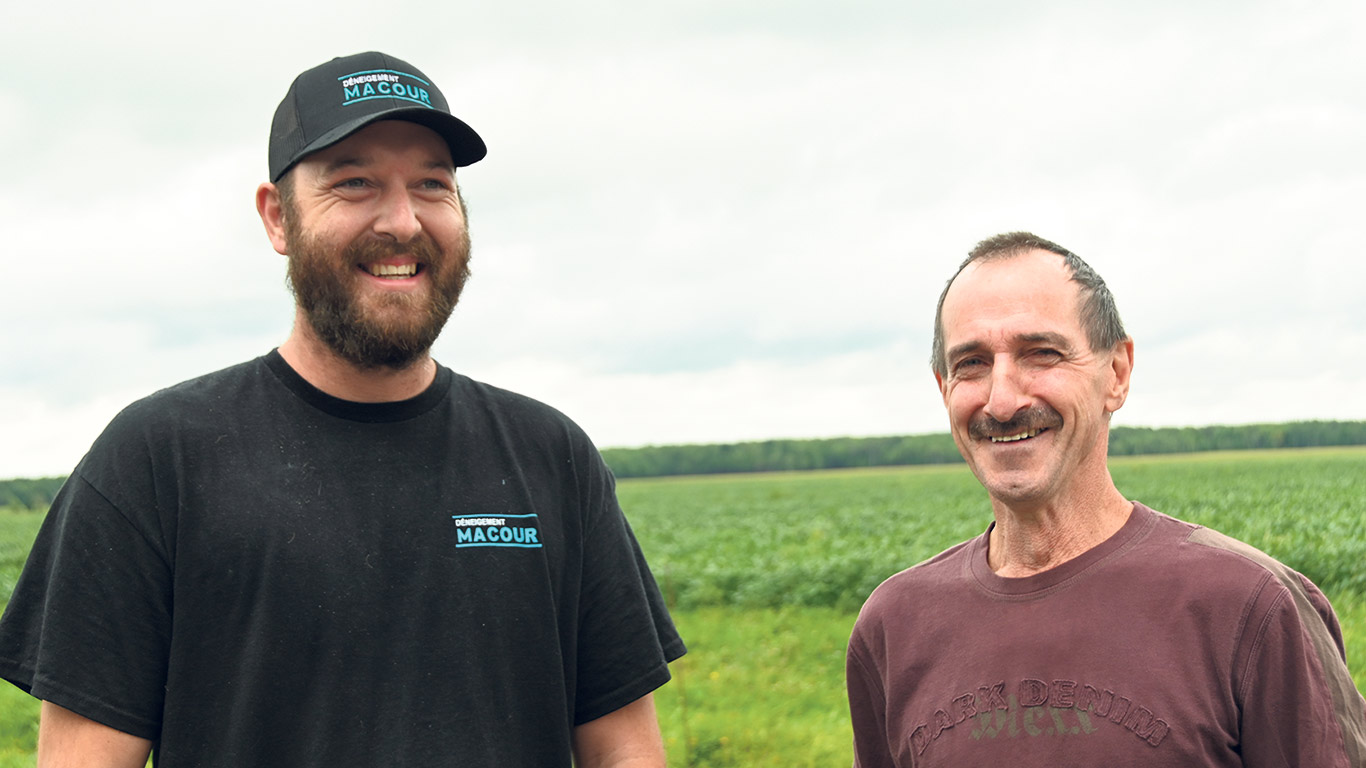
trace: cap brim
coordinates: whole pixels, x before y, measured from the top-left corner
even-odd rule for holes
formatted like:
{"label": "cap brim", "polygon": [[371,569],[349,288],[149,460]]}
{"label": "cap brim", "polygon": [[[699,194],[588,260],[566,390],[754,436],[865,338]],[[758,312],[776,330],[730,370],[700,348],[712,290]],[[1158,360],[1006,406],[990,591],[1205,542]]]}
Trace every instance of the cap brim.
{"label": "cap brim", "polygon": [[431,129],[443,138],[448,145],[453,164],[457,167],[468,166],[484,158],[487,153],[486,145],[480,136],[467,124],[448,113],[428,108],[414,107],[410,108],[398,108],[378,113],[372,113],[337,126],[313,140],[296,154],[294,158],[278,172],[272,181],[277,181],[291,168],[308,155],[326,148],[341,141],[370,124],[385,120],[399,120],[415,123]]}

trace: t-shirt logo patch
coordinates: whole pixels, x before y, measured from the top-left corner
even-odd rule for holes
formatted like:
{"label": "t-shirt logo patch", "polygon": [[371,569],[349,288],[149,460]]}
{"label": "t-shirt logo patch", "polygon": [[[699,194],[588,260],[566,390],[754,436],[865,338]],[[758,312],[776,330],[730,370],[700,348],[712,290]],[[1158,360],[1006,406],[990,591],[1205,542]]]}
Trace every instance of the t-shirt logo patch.
{"label": "t-shirt logo patch", "polygon": [[542,548],[538,517],[535,513],[526,515],[486,516],[451,516],[457,528],[456,548],[489,547]]}
{"label": "t-shirt logo patch", "polygon": [[378,98],[396,98],[432,109],[431,97],[428,89],[431,84],[416,75],[395,70],[368,70],[344,75],[338,78],[343,90],[343,106]]}

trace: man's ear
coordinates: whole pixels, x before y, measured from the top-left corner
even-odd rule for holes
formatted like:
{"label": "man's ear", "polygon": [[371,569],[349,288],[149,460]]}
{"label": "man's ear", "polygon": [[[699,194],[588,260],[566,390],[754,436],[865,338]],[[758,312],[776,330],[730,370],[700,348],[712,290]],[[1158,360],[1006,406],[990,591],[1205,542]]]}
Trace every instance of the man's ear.
{"label": "man's ear", "polygon": [[282,255],[288,255],[284,225],[284,209],[281,202],[278,186],[269,182],[263,182],[256,191],[256,208],[264,226],[268,237],[274,249]]}
{"label": "man's ear", "polygon": [[1120,409],[1127,399],[1134,362],[1134,343],[1132,338],[1126,338],[1118,342],[1112,350],[1109,366],[1112,377],[1107,391],[1106,408],[1107,413],[1112,413]]}

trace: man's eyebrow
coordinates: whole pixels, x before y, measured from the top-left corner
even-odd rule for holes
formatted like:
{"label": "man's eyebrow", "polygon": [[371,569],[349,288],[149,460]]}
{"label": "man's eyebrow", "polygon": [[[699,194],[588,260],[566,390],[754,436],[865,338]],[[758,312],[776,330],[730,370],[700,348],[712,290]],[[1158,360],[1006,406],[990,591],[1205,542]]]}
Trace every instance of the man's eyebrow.
{"label": "man's eyebrow", "polygon": [[[1051,332],[1037,332],[1035,333],[1020,334],[1014,337],[1014,343],[1019,344],[1044,344],[1064,350],[1071,349],[1071,343],[1064,335]],[[946,360],[950,361],[981,349],[987,346],[985,342],[978,340],[972,340],[952,346],[946,353]]]}
{"label": "man's eyebrow", "polygon": [[950,348],[946,354],[946,360],[952,360],[984,347],[984,342],[974,340],[958,344]]}
{"label": "man's eyebrow", "polygon": [[[323,169],[323,175],[330,175],[346,168],[363,168],[373,162],[371,158],[363,156],[341,156],[329,162]],[[423,164],[425,170],[443,170],[454,174],[456,169],[452,162],[441,159],[432,159]]]}
{"label": "man's eyebrow", "polygon": [[341,156],[329,162],[323,169],[323,175],[330,175],[340,170],[353,167],[362,168],[372,161],[368,158],[357,156]]}

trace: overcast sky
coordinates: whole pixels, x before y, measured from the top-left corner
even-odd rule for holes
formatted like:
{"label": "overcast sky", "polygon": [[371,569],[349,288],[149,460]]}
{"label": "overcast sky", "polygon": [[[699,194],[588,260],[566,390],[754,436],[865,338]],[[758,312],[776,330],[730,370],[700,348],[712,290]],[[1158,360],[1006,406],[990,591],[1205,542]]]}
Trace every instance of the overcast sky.
{"label": "overcast sky", "polygon": [[927,362],[935,297],[971,245],[997,232],[1028,229],[1078,252],[1109,281],[1138,351],[1131,399],[1113,423],[1150,426],[1366,418],[1366,261],[1360,251],[1366,192],[1366,5],[1357,0],[1120,3],[705,0],[682,2],[237,2],[219,10],[178,2],[7,5],[0,28],[0,168],[0,230],[4,230],[0,357],[0,478],[67,473],[118,408],[163,386],[264,353],[286,338],[293,315],[281,257],[270,248],[253,207],[254,188],[266,176],[266,141],[272,112],[297,72],[334,57],[377,48],[412,62],[440,85],[455,111],[486,138],[489,157],[459,174],[471,212],[475,275],[434,354],[458,372],[547,401],[580,422],[600,446],[946,431],[947,423]]}

